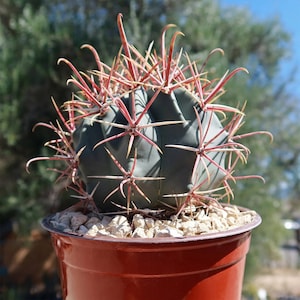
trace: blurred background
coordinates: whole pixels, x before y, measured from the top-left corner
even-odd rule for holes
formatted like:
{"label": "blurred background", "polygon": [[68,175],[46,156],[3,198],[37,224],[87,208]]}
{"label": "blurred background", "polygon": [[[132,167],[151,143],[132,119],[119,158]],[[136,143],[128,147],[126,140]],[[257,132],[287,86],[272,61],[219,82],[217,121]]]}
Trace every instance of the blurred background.
{"label": "blurred background", "polygon": [[220,76],[227,69],[242,66],[249,70],[250,75],[238,75],[226,86],[227,92],[222,98],[221,102],[234,104],[247,102],[245,131],[270,130],[274,136],[274,143],[263,137],[249,139],[248,144],[253,150],[244,172],[263,175],[267,183],[254,180],[239,183],[235,189],[236,196],[232,203],[253,208],[262,215],[263,223],[253,234],[251,250],[247,258],[244,299],[300,299],[300,121],[300,81],[299,77],[300,57],[299,4],[297,0],[276,1],[192,0],[127,0],[119,1],[97,0],[82,1],[78,0],[1,0],[0,5],[0,262],[0,299],[11,300],[36,299],[60,299],[60,290],[55,257],[48,234],[40,229],[39,220],[45,215],[68,206],[70,201],[62,184],[53,184],[55,174],[46,171],[50,166],[46,162],[32,165],[30,176],[25,171],[26,161],[32,157],[46,155],[43,145],[51,137],[45,128],[37,128],[33,134],[32,129],[38,121],[55,121],[51,97],[59,104],[71,97],[71,90],[65,84],[71,73],[64,65],[57,66],[57,58],[64,57],[70,60],[81,70],[96,68],[89,51],[79,49],[82,44],[90,43],[99,51],[102,61],[110,63],[118,52],[120,45],[116,21],[117,14],[122,11],[128,38],[140,51],[144,51],[153,39],[159,48],[159,37],[163,26],[172,22],[186,35],[178,40],[178,48],[183,47],[193,59],[203,60],[212,49],[219,47],[225,51],[225,57],[215,57],[206,68]]}

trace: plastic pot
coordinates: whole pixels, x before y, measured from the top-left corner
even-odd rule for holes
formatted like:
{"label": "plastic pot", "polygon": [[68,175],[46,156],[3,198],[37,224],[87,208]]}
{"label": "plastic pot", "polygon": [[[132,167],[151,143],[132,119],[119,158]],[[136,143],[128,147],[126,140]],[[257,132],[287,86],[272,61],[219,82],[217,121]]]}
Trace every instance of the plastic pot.
{"label": "plastic pot", "polygon": [[261,219],[258,214],[251,223],[233,230],[217,233],[179,239],[175,238],[164,238],[144,239],[138,238],[123,239],[102,237],[95,239],[79,237],[58,232],[49,225],[49,217],[44,219],[42,223],[43,227],[50,232],[60,267],[61,282],[63,297],[68,300],[159,300],[215,300],[239,300],[241,295],[246,256],[250,246],[251,231],[261,223]]}

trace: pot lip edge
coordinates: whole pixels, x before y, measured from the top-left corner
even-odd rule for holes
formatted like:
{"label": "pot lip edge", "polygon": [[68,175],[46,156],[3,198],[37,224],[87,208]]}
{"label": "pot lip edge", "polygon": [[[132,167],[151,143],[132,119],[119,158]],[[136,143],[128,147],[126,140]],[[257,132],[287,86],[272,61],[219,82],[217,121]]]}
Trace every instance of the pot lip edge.
{"label": "pot lip edge", "polygon": [[[250,232],[257,227],[262,223],[262,218],[257,212],[251,209],[240,206],[234,205],[243,211],[254,211],[255,215],[251,222],[241,226],[231,229],[212,233],[208,233],[194,236],[189,236],[177,238],[175,237],[144,238],[122,238],[110,237],[102,236],[97,238],[77,235],[63,232],[56,229],[51,226],[48,221],[56,213],[48,215],[41,219],[40,224],[44,230],[48,231],[51,235],[54,234],[67,238],[84,239],[84,240],[106,242],[112,243],[145,244],[158,244],[175,243],[179,243],[203,241],[207,241],[217,239],[227,238],[236,236],[244,234]],[[225,206],[231,206],[231,204],[225,204]]]}

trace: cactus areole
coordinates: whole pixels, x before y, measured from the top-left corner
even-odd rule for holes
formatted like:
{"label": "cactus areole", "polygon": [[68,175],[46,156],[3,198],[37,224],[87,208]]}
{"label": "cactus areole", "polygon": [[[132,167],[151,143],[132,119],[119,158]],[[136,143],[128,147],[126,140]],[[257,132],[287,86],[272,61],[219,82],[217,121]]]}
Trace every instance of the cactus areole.
{"label": "cactus areole", "polygon": [[[57,138],[45,144],[56,152],[52,157],[40,157],[31,159],[28,163],[40,160],[54,160],[63,162],[61,169],[55,168],[59,175],[59,180],[66,180],[68,187],[74,191],[84,204],[93,203],[93,207],[101,212],[128,211],[138,209],[167,209],[178,212],[187,205],[205,205],[234,196],[229,183],[240,179],[258,176],[235,177],[234,169],[239,161],[246,162],[250,150],[240,142],[246,136],[262,133],[258,132],[236,135],[242,124],[244,116],[243,107],[241,109],[216,103],[217,99],[224,93],[224,86],[233,75],[246,69],[238,68],[212,80],[204,69],[207,59],[199,65],[181,50],[175,53],[175,41],[180,32],[175,32],[171,38],[169,46],[165,42],[166,33],[171,25],[166,26],[162,32],[160,50],[154,50],[152,42],[143,55],[128,42],[122,23],[122,15],[119,13],[117,21],[122,45],[121,50],[110,67],[102,61],[96,50],[90,44],[82,47],[90,50],[95,59],[97,69],[82,73],[67,59],[59,59],[71,68],[73,75],[67,82],[74,85],[76,90],[71,99],[60,108],[53,102],[58,115],[56,123],[37,123],[51,129],[57,134]],[[215,49],[208,55],[208,59],[212,55],[223,50]]]}

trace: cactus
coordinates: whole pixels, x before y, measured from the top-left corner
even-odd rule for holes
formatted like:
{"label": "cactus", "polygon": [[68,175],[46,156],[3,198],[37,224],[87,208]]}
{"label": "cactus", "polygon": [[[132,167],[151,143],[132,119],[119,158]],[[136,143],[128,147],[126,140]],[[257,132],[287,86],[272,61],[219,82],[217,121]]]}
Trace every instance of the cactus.
{"label": "cactus", "polygon": [[[152,42],[144,55],[128,43],[122,22],[122,15],[119,13],[117,21],[122,44],[122,49],[110,67],[102,62],[96,50],[91,45],[84,45],[94,56],[98,69],[84,73],[79,72],[71,62],[61,58],[58,63],[65,62],[75,74],[67,81],[78,89],[71,100],[65,102],[61,109],[53,102],[59,118],[56,123],[37,123],[51,129],[57,134],[57,138],[45,144],[56,152],[53,157],[37,157],[28,161],[27,168],[33,161],[44,160],[64,161],[63,169],[54,169],[59,175],[59,180],[67,179],[69,188],[76,192],[85,205],[91,203],[101,212],[142,209],[169,209],[179,211],[188,204],[202,205],[233,197],[233,192],[229,184],[239,179],[262,178],[256,175],[236,177],[234,171],[238,161],[246,162],[249,154],[249,149],[241,143],[241,138],[266,132],[254,132],[236,135],[243,123],[244,107],[238,108],[217,104],[216,100],[224,93],[224,85],[238,72],[247,70],[240,68],[225,73],[221,79],[209,80],[204,70],[207,60],[200,66],[181,51],[174,52],[176,39],[180,32],[175,32],[168,48],[165,42],[166,33],[172,25],[165,26],[161,36],[161,50],[159,55],[153,48]],[[221,52],[221,49],[215,49],[208,56]]]}

